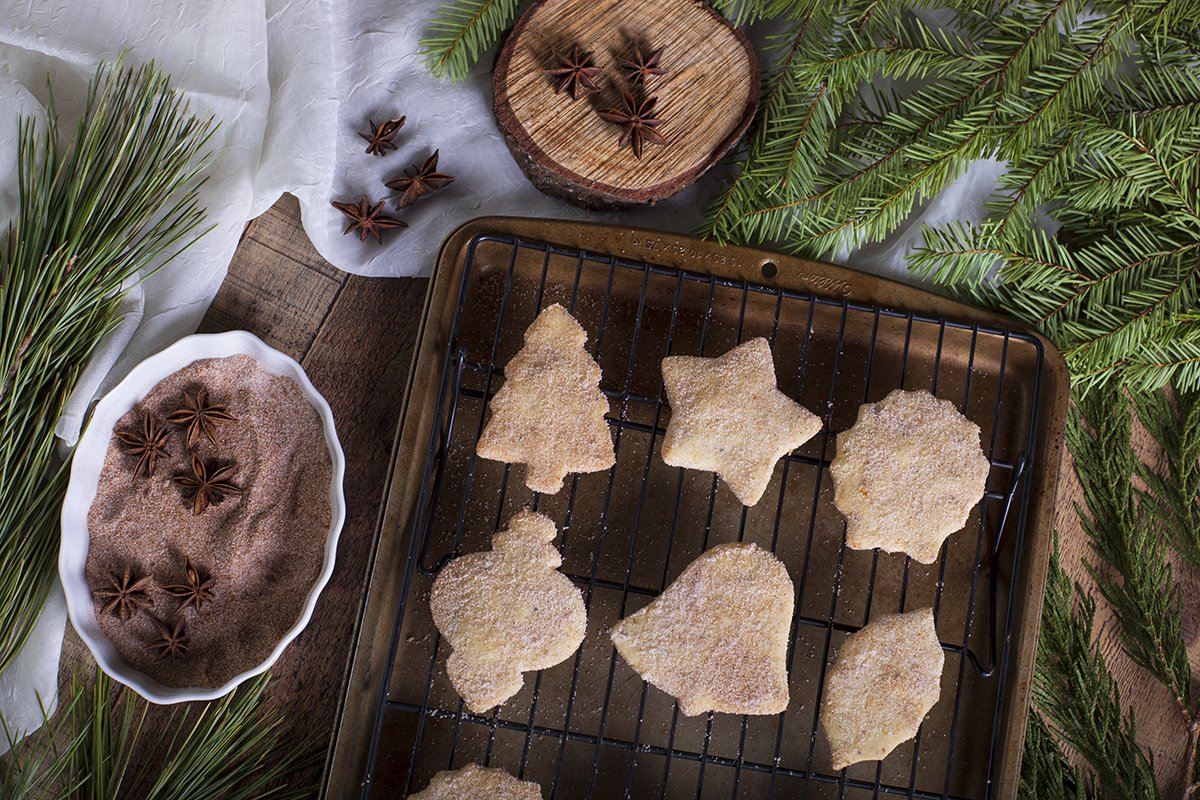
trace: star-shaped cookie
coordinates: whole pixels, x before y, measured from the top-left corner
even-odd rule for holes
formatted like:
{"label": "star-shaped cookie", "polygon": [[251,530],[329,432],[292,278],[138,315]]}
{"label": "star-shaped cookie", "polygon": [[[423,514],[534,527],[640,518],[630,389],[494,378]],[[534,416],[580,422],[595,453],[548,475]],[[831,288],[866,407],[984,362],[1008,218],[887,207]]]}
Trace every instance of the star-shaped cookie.
{"label": "star-shaped cookie", "polygon": [[835,489],[834,503],[847,519],[846,545],[861,550],[879,548],[889,552],[904,552],[920,563],[934,563],[945,539],[964,526],[971,511],[984,494],[990,464],[980,448],[980,428],[962,415],[950,401],[937,399],[928,392],[896,390],[877,403],[861,406],[855,425],[837,437],[836,455],[830,466]]}
{"label": "star-shaped cookie", "polygon": [[838,770],[860,761],[884,759],[897,745],[915,736],[924,717],[939,699],[944,656],[936,631],[932,608],[880,617],[846,639],[827,675],[821,711],[821,722],[831,746],[833,770]]}
{"label": "star-shaped cookie", "polygon": [[715,546],[701,555],[651,604],[623,619],[610,632],[619,654],[646,680],[677,698],[681,712],[689,716],[711,711],[740,714],[775,714],[784,711],[788,705],[787,648],[796,592],[785,567],[773,554],[751,543],[729,543]]}
{"label": "star-shaped cookie", "polygon": [[610,404],[599,388],[601,369],[585,348],[587,333],[561,305],[555,304],[544,309],[525,333],[524,346],[505,367],[505,382],[490,402],[491,417],[477,445],[477,454],[483,458],[526,465],[525,482],[533,491],[550,494],[560,491],[567,473],[602,471],[616,463],[614,445],[605,418]]}
{"label": "star-shaped cookie", "polygon": [[441,771],[436,774],[426,789],[410,796],[410,800],[491,800],[540,800],[543,796],[539,784],[519,780],[504,770],[497,768],[488,768],[472,763],[454,771]]}
{"label": "star-shaped cookie", "polygon": [[739,345],[718,358],[675,356],[664,358],[662,367],[667,397],[671,407],[671,417],[661,450],[664,461],[670,465],[717,472],[742,503],[751,507],[762,497],[778,460],[821,431],[822,420],[778,390],[771,349],[766,339],[759,337]]}
{"label": "star-shaped cookie", "polygon": [[452,647],[446,666],[451,683],[473,713],[482,714],[516,694],[522,688],[523,672],[548,668],[568,658],[579,647],[585,635],[586,611],[581,592],[558,570],[562,557],[553,544],[557,531],[553,519],[525,509],[510,517],[507,530],[494,535],[491,550],[462,556],[442,567],[430,590],[430,605],[434,624]]}

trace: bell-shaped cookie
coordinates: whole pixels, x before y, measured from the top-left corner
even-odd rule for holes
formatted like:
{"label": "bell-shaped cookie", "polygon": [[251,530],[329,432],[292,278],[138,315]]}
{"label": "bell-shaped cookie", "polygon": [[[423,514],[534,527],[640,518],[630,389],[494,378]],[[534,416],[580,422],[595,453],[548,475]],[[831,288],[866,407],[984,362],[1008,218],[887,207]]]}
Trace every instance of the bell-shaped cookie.
{"label": "bell-shaped cookie", "polygon": [[701,555],[652,603],[618,623],[610,632],[618,652],[645,680],[677,698],[681,713],[690,716],[712,711],[740,714],[775,714],[784,711],[788,705],[787,648],[794,603],[794,587],[784,565],[774,555],[752,543],[719,544]]}

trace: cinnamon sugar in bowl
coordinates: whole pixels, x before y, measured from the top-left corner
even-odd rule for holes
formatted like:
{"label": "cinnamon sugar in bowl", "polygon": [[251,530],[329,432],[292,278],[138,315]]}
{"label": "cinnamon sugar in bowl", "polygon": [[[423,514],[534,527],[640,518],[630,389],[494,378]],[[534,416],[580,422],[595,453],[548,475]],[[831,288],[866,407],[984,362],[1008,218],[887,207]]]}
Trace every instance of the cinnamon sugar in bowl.
{"label": "cinnamon sugar in bowl", "polygon": [[190,336],[142,362],[99,402],[77,448],[63,510],[59,570],[72,623],[104,671],[157,704],[214,699],[269,668],[310,619],[318,597],[330,577],[345,513],[343,490],[344,460],[330,409],[297,362],[243,331]]}

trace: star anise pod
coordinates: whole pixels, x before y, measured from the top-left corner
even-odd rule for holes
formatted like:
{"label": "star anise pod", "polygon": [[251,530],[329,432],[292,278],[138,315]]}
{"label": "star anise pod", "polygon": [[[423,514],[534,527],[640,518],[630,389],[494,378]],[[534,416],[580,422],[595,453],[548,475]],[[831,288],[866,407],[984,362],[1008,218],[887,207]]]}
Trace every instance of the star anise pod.
{"label": "star anise pod", "polygon": [[556,79],[555,93],[569,92],[573,100],[578,99],[580,89],[595,91],[600,88],[594,79],[604,71],[594,65],[592,54],[575,46],[566,55],[556,50],[552,51],[559,67],[542,71],[546,76]]}
{"label": "star anise pod", "polygon": [[148,643],[146,647],[157,652],[160,660],[168,658],[176,660],[186,654],[191,641],[186,632],[183,620],[178,620],[172,628],[155,618],[151,617],[160,633],[160,638]]}
{"label": "star anise pod", "polygon": [[226,407],[209,402],[207,390],[202,388],[193,393],[188,392],[184,393],[184,406],[168,416],[168,422],[187,426],[187,446],[194,449],[202,433],[212,444],[217,444],[216,425],[222,422],[233,422],[237,419],[227,411]]}
{"label": "star anise pod", "polygon": [[644,54],[640,47],[634,47],[632,57],[628,59],[618,59],[619,66],[625,71],[627,80],[636,85],[644,85],[649,78],[666,74],[666,70],[659,67],[663,47],[653,51],[648,54]]}
{"label": "star anise pod", "polygon": [[126,446],[126,452],[139,457],[132,474],[134,479],[143,473],[148,477],[152,476],[159,456],[170,456],[170,451],[165,447],[170,434],[164,426],[160,426],[148,411],[144,411],[142,428],[140,432],[117,431],[115,435]]}
{"label": "star anise pod", "polygon": [[221,467],[210,473],[205,464],[197,455],[193,454],[192,461],[192,475],[182,475],[172,478],[173,482],[192,492],[192,511],[194,515],[199,515],[211,504],[219,503],[226,495],[241,495],[243,489],[227,481],[238,471],[235,463]]}
{"label": "star anise pod", "polygon": [[639,102],[628,92],[622,91],[622,109],[612,108],[599,111],[599,115],[608,122],[619,125],[625,128],[620,140],[620,144],[630,143],[635,157],[641,158],[644,142],[664,146],[667,142],[656,129],[663,123],[654,116],[657,97],[647,97]]}
{"label": "star anise pod", "polygon": [[350,220],[350,224],[343,230],[343,235],[358,229],[360,241],[365,241],[368,235],[373,235],[378,243],[382,244],[382,230],[392,228],[403,228],[408,227],[407,223],[381,213],[386,201],[381,201],[372,207],[367,197],[363,195],[357,204],[335,201],[330,204]]}
{"label": "star anise pod", "polygon": [[394,139],[406,122],[406,116],[401,116],[377,125],[370,119],[370,126],[373,132],[369,134],[359,132],[358,135],[368,143],[365,152],[368,154],[381,156],[386,155],[388,151],[397,149]]}
{"label": "star anise pod", "polygon": [[134,580],[131,567],[126,565],[120,579],[113,575],[111,587],[94,591],[94,595],[105,604],[101,610],[101,614],[115,612],[123,622],[127,621],[139,611],[153,606],[153,601],[148,592],[152,579],[148,576]]}
{"label": "star anise pod", "polygon": [[185,583],[168,585],[161,587],[164,591],[173,596],[184,600],[179,609],[180,613],[191,605],[197,612],[201,611],[204,604],[212,599],[213,594],[212,587],[214,581],[210,575],[205,575],[193,566],[190,557],[185,557]]}
{"label": "star anise pod", "polygon": [[456,179],[452,176],[437,172],[440,151],[436,151],[418,168],[414,163],[412,171],[407,171],[405,176],[386,183],[387,187],[403,192],[397,203],[397,208],[404,208],[411,205],[424,196],[445,187]]}

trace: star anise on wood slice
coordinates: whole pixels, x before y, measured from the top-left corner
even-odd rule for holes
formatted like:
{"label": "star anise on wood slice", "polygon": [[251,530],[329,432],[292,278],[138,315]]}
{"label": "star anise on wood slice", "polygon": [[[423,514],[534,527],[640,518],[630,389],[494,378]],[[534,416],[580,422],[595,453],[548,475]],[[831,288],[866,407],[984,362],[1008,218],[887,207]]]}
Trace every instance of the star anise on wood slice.
{"label": "star anise on wood slice", "polygon": [[190,639],[185,630],[184,620],[177,621],[172,628],[156,618],[150,617],[160,632],[160,638],[147,643],[147,648],[157,652],[160,660],[168,658],[176,660],[186,654],[190,644]]}
{"label": "star anise on wood slice", "polygon": [[397,203],[397,208],[408,207],[424,196],[445,187],[454,181],[454,177],[437,171],[440,152],[436,150],[419,168],[413,164],[413,171],[407,171],[405,176],[386,183],[387,187],[403,192]]}
{"label": "star anise on wood slice", "polygon": [[383,156],[389,151],[398,149],[394,139],[406,122],[406,116],[401,116],[377,125],[370,119],[370,125],[372,130],[370,134],[359,132],[358,135],[368,143],[365,150],[367,154]]}
{"label": "star anise on wood slice", "polygon": [[656,130],[662,123],[655,115],[656,97],[647,97],[639,102],[628,92],[622,92],[622,108],[612,108],[599,111],[599,115],[608,122],[619,125],[625,128],[620,140],[621,145],[629,142],[636,158],[641,159],[644,142],[664,146],[668,141]]}
{"label": "star anise on wood slice", "polygon": [[653,51],[648,54],[644,54],[640,47],[635,47],[630,59],[618,59],[619,66],[625,71],[627,80],[634,84],[644,85],[650,77],[665,75],[668,71],[659,67],[663,47]]}
{"label": "star anise on wood slice", "polygon": [[201,611],[204,604],[212,599],[213,594],[212,587],[214,581],[212,577],[202,573],[194,567],[189,557],[185,557],[185,582],[181,584],[164,585],[162,590],[175,597],[182,598],[183,602],[179,609],[180,613],[191,605],[197,612]]}
{"label": "star anise on wood slice", "polygon": [[216,428],[218,423],[237,421],[235,417],[224,406],[211,403],[206,389],[201,388],[194,393],[188,392],[184,394],[184,406],[168,416],[168,422],[187,426],[187,446],[194,449],[202,433],[213,445],[218,443]]}
{"label": "star anise on wood slice", "polygon": [[407,223],[381,213],[386,201],[381,201],[372,207],[368,199],[364,194],[357,204],[335,201],[330,204],[348,218],[350,223],[343,232],[343,236],[358,229],[360,241],[365,241],[368,235],[373,235],[378,243],[382,244],[382,230],[392,228],[403,228],[408,227]]}
{"label": "star anise on wood slice", "polygon": [[554,69],[543,70],[544,75],[556,79],[555,93],[569,92],[573,100],[577,100],[581,90],[597,91],[600,87],[594,80],[604,71],[594,65],[592,54],[575,46],[566,55],[554,49],[553,54],[559,66]]}
{"label": "star anise on wood slice", "polygon": [[159,456],[170,456],[170,451],[165,447],[170,434],[166,426],[160,426],[149,411],[144,411],[141,431],[135,432],[119,431],[114,434],[126,447],[126,452],[139,456],[132,474],[134,479],[143,473],[148,477],[152,476]]}
{"label": "star anise on wood slice", "polygon": [[242,495],[243,489],[227,481],[237,472],[237,464],[230,464],[210,472],[202,459],[193,453],[192,462],[192,475],[179,475],[171,480],[191,493],[192,511],[193,515],[200,515],[208,506],[221,502],[226,495]]}
{"label": "star anise on wood slice", "polygon": [[126,565],[120,578],[113,576],[111,587],[94,591],[95,597],[106,604],[101,608],[101,614],[116,613],[123,622],[127,621],[139,611],[153,606],[153,600],[148,593],[151,583],[151,578],[147,576],[134,580],[131,567]]}

